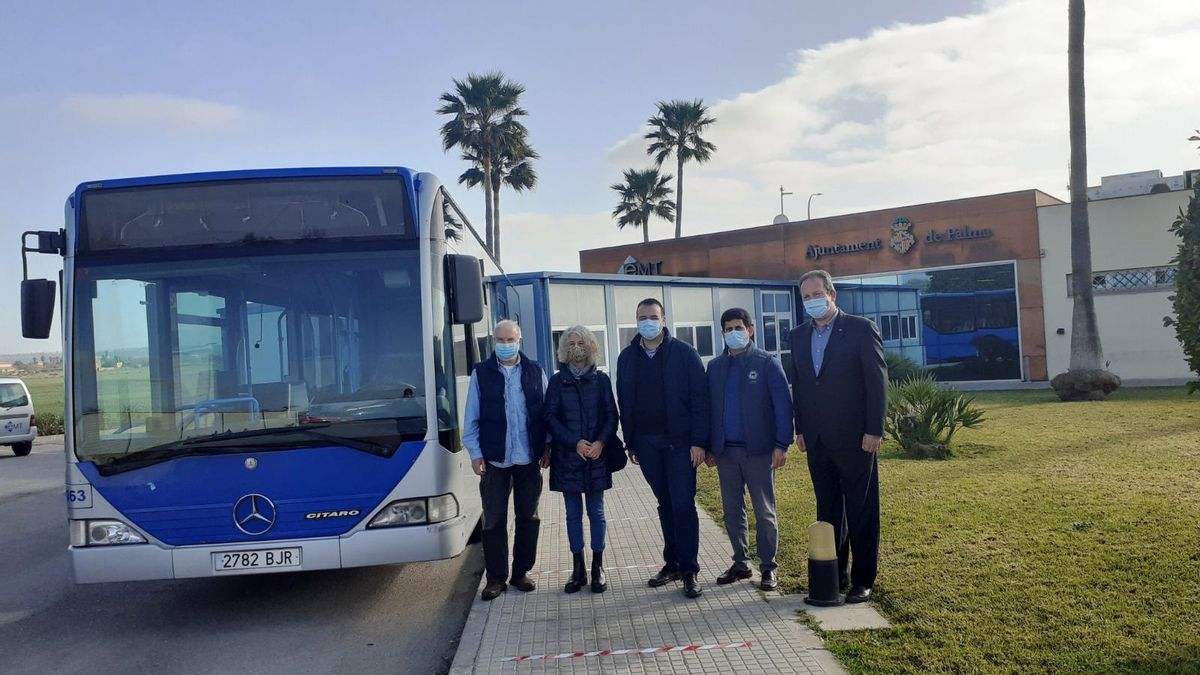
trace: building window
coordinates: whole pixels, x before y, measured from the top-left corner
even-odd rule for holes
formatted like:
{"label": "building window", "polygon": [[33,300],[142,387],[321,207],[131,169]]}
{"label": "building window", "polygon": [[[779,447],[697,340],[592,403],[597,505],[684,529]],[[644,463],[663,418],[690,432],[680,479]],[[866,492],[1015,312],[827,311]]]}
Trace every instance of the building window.
{"label": "building window", "polygon": [[888,341],[900,339],[899,318],[896,314],[885,314],[880,316],[880,323],[879,325],[883,340]]}
{"label": "building window", "polygon": [[[1098,294],[1114,294],[1143,291],[1167,290],[1174,287],[1178,270],[1178,266],[1160,266],[1156,267],[1135,268],[1119,270],[1094,272],[1092,278],[1093,293]],[[1067,274],[1067,297],[1073,297],[1072,283],[1072,274]]]}
{"label": "building window", "polygon": [[791,356],[790,333],[793,327],[793,305],[791,291],[764,291],[761,295],[763,309],[761,325],[756,332],[756,342],[766,351],[780,358],[783,364],[789,363]]}
{"label": "building window", "polygon": [[684,325],[676,324],[674,337],[694,347],[702,359],[707,359],[715,356],[712,325]]}
{"label": "building window", "polygon": [[879,316],[879,325],[882,338],[885,342],[899,340],[913,340],[919,337],[917,330],[917,318],[915,314],[911,313],[906,315],[884,314]]}
{"label": "building window", "polygon": [[887,350],[904,354],[946,381],[1017,379],[1021,377],[1021,364],[1015,268],[1011,263],[1005,263],[838,279],[838,304],[844,311],[857,306],[863,315],[876,322]]}

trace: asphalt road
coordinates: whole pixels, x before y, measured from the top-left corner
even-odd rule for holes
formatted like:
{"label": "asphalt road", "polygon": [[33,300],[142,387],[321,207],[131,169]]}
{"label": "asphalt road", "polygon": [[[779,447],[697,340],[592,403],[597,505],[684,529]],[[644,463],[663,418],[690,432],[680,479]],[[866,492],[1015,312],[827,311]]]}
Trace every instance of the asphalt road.
{"label": "asphalt road", "polygon": [[39,440],[32,454],[21,459],[0,447],[0,673],[128,673],[153,671],[176,673],[440,673],[448,670],[483,568],[481,549],[477,543],[456,559],[427,563],[331,571],[171,581],[74,585],[65,552],[68,543],[63,490],[64,462],[61,441]]}

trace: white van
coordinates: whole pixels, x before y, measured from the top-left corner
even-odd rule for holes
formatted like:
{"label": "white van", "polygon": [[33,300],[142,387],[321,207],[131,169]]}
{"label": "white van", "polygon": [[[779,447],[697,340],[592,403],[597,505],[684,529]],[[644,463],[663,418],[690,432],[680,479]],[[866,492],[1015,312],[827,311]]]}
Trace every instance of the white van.
{"label": "white van", "polygon": [[31,453],[34,438],[38,437],[33,405],[28,390],[22,380],[14,378],[0,378],[0,446],[9,445],[17,456],[25,456]]}

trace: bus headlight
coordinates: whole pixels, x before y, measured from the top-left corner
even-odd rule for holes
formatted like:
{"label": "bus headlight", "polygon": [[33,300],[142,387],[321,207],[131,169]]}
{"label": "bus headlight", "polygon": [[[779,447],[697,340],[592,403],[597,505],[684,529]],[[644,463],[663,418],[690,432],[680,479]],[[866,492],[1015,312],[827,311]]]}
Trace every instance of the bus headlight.
{"label": "bus headlight", "polygon": [[447,494],[431,498],[430,497],[427,510],[429,522],[432,523],[442,522],[457,517],[459,513],[459,507],[456,498],[451,494]]}
{"label": "bus headlight", "polygon": [[458,502],[452,494],[437,496],[438,497],[400,500],[394,501],[382,509],[368,524],[368,528],[391,527],[438,523],[458,516],[459,510]]}
{"label": "bus headlight", "polygon": [[82,540],[85,546],[136,544],[147,544],[147,539],[125,523],[115,520],[91,520],[89,521],[73,521],[82,525],[82,532],[77,532],[78,525],[73,527],[72,536],[72,544],[75,545],[77,540]]}
{"label": "bus headlight", "polygon": [[372,520],[367,527],[390,527],[427,523],[426,499],[422,499],[394,501],[386,506]]}

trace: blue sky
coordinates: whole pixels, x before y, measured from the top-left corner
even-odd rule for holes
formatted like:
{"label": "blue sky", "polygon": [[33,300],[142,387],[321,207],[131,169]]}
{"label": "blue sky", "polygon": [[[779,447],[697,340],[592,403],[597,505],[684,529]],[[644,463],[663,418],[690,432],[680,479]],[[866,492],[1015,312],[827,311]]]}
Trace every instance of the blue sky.
{"label": "blue sky", "polygon": [[[454,77],[497,68],[525,85],[531,140],[541,154],[539,189],[524,196],[504,195],[506,259],[511,269],[577,269],[577,249],[640,240],[639,232],[617,232],[607,216],[613,201],[609,187],[626,167],[648,165],[639,136],[656,100],[699,97],[714,106],[719,153],[712,163],[685,173],[685,234],[764,224],[777,212],[779,183],[801,195],[819,190],[814,216],[1035,186],[1062,195],[1065,177],[1065,0],[793,2],[679,2],[464,2],[442,5],[379,2],[31,3],[5,2],[0,13],[0,149],[0,262],[0,313],[17,317],[18,232],[61,227],[63,198],[80,181],[113,177],[249,167],[396,164],[433,171],[450,183],[465,166],[441,151],[435,107]],[[1089,1],[1092,183],[1103,174],[1158,168],[1173,174],[1200,163],[1184,139],[1196,125],[1197,94],[1182,86],[1183,67],[1200,39],[1200,8],[1159,0],[1141,3],[1135,15],[1118,0]],[[16,320],[0,329],[0,353],[41,350],[54,345],[21,340]],[[479,215],[481,195],[458,189],[457,200]],[[53,260],[36,261],[34,272],[51,275]],[[651,236],[668,236],[670,224],[656,223]],[[792,198],[791,215],[802,216],[802,198]]]}

